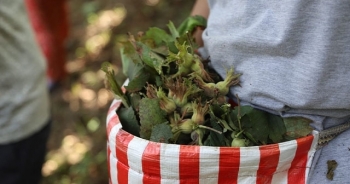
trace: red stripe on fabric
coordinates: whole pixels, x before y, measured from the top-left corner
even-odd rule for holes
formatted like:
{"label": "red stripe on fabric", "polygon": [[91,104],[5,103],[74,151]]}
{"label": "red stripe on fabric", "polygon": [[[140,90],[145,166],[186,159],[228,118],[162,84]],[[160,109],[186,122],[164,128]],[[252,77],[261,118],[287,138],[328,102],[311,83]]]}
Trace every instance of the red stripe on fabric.
{"label": "red stripe on fabric", "polygon": [[180,146],[179,161],[179,172],[180,184],[183,183],[188,183],[195,184],[199,183],[199,174],[200,148],[199,146],[194,146],[182,145]]}
{"label": "red stripe on fabric", "polygon": [[237,183],[239,169],[240,163],[240,148],[224,147],[220,147],[219,170],[218,183],[223,184],[233,184]]}
{"label": "red stripe on fabric", "polygon": [[294,159],[293,160],[291,164],[291,166],[288,172],[288,183],[305,183],[306,181],[305,174],[307,161],[308,159],[308,153],[311,147],[314,137],[313,135],[297,139],[297,148]]}
{"label": "red stripe on fabric", "polygon": [[260,159],[259,168],[257,172],[257,184],[267,184],[272,182],[272,179],[273,175],[277,168],[279,160],[280,152],[278,144],[270,144],[272,145],[260,146],[259,145],[260,155]]}
{"label": "red stripe on fabric", "polygon": [[128,146],[130,142],[134,137],[134,136],[128,133],[123,130],[121,130],[117,133],[116,138],[116,146],[117,168],[117,177],[118,183],[123,183],[121,184],[128,183],[128,172],[129,168],[127,154]]}
{"label": "red stripe on fabric", "polygon": [[108,138],[111,131],[113,127],[120,123],[119,117],[116,115],[114,116],[110,119],[110,120],[107,125],[107,138]]}
{"label": "red stripe on fabric", "polygon": [[144,151],[142,157],[142,170],[144,175],[143,176],[143,183],[161,184],[161,180],[160,161],[160,144],[158,143],[153,142],[149,142]]}

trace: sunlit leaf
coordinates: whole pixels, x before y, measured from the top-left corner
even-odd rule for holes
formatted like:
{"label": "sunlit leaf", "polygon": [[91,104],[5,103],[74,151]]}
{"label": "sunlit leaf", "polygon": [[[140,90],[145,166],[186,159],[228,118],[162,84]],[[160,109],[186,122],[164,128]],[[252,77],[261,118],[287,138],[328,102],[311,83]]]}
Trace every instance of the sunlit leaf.
{"label": "sunlit leaf", "polygon": [[[151,50],[157,54],[161,55],[165,57],[169,54],[169,50],[168,45],[163,45],[165,46],[160,46],[155,48],[151,48],[153,49]],[[167,42],[170,43],[174,43],[172,42]]]}
{"label": "sunlit leaf", "polygon": [[172,21],[169,21],[169,24],[167,24],[169,30],[174,40],[180,36],[179,32],[178,31]]}
{"label": "sunlit leaf", "polygon": [[143,62],[147,65],[153,68],[160,74],[162,74],[162,68],[165,64],[165,59],[161,57],[150,49],[148,46],[140,42],[135,42],[136,48],[137,51]]}
{"label": "sunlit leaf", "polygon": [[174,53],[178,52],[178,50],[175,45],[175,40],[180,37],[180,36],[176,28],[173,23],[173,22],[170,21],[168,25],[167,23],[168,28],[170,31],[171,35],[173,39],[173,41],[172,42],[168,42],[168,45],[167,45],[170,51]]}
{"label": "sunlit leaf", "polygon": [[181,25],[177,28],[179,35],[183,35],[186,34],[187,31],[191,33],[196,27],[201,27],[205,28],[207,24],[206,23],[206,19],[204,17],[196,15],[197,16],[191,16],[186,19],[186,20],[181,23]]}
{"label": "sunlit leaf", "polygon": [[146,38],[150,38],[151,39],[155,42],[156,46],[160,46],[163,42],[166,46],[168,42],[170,42],[174,41],[174,38],[170,35],[164,30],[156,27],[151,27],[153,28],[149,28],[149,30],[145,33]]}
{"label": "sunlit leaf", "polygon": [[136,72],[142,68],[144,67],[141,64],[142,62],[138,54],[133,46],[128,42],[129,43],[124,43],[122,48],[120,49],[121,59],[123,67],[123,71],[124,75],[125,75],[132,79]]}
{"label": "sunlit leaf", "polygon": [[108,62],[104,62],[102,65],[101,70],[103,70],[105,72],[107,81],[110,89],[112,90],[115,95],[116,98],[121,99],[124,106],[129,107],[129,102],[127,98],[124,94],[122,90],[121,91],[121,87],[117,82],[115,78],[115,74],[114,71]]}

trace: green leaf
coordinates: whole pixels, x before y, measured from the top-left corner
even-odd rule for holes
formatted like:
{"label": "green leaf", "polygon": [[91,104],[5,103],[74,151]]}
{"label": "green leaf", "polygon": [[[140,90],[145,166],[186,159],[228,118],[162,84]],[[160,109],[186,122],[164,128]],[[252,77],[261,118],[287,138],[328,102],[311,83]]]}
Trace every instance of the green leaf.
{"label": "green leaf", "polygon": [[145,33],[146,38],[150,38],[151,39],[155,42],[156,46],[157,47],[159,47],[163,42],[166,46],[169,42],[173,42],[175,39],[164,30],[161,29],[156,27],[152,27]]}
{"label": "green leaf", "polygon": [[135,115],[134,109],[132,107],[126,108],[127,107],[122,107],[117,110],[117,114],[124,130],[130,133],[135,136],[140,136],[140,126],[137,119]]}
{"label": "green leaf", "polygon": [[179,35],[183,35],[186,34],[187,31],[191,33],[196,27],[201,27],[205,28],[207,24],[206,22],[207,22],[205,18],[201,16],[197,15],[195,16],[191,16],[186,19],[180,25],[177,29]]}
{"label": "green leaf", "polygon": [[[228,126],[233,130],[231,131],[239,131],[239,128],[236,126],[237,122],[237,116],[232,116],[232,112],[231,114],[232,111],[230,111],[226,116],[225,118]],[[236,121],[236,125],[235,123]]]}
{"label": "green leaf", "polygon": [[[249,135],[251,135],[253,139],[249,137],[247,138],[254,142],[257,142],[262,144],[266,144],[267,142],[268,137],[269,133],[269,126],[267,112],[262,111],[254,108],[250,106],[238,106],[233,110],[234,114],[239,115],[239,113],[241,118],[240,120],[242,128],[245,131],[242,133],[249,133]],[[238,120],[236,123],[238,124]]]}
{"label": "green leaf", "polygon": [[132,79],[135,74],[141,69],[139,68],[143,68],[142,63],[142,61],[139,56],[135,49],[130,42],[126,43],[123,43],[123,47],[120,50],[123,71],[124,75],[128,76],[128,78]]}
{"label": "green leaf", "polygon": [[282,117],[276,115],[270,114],[268,114],[269,132],[269,138],[271,139],[272,143],[279,143],[284,141],[284,136],[286,132],[286,128],[283,121]]}
{"label": "green leaf", "polygon": [[[210,131],[209,129],[209,134],[205,141],[202,140],[203,144],[203,145],[208,146],[228,146],[226,142],[226,138],[225,138],[224,134],[220,134],[214,131]],[[210,121],[210,123],[211,127],[217,130],[222,131],[222,129],[220,125],[215,121]]]}
{"label": "green leaf", "polygon": [[306,118],[300,117],[291,117],[287,118],[283,118],[284,123],[286,128],[286,138],[290,140],[300,138],[306,136],[311,133],[313,129],[310,125],[310,122],[311,124],[312,120]]}
{"label": "green leaf", "polygon": [[252,135],[248,132],[244,131],[243,133],[247,139],[248,140],[252,143],[255,143],[251,145],[254,146],[262,145],[258,142],[257,141],[254,137],[253,135]]}
{"label": "green leaf", "polygon": [[210,112],[214,115],[212,116],[219,117],[220,117],[224,115],[225,113],[225,111],[219,107],[221,106],[217,104],[211,104],[209,108],[210,108]]}
{"label": "green leaf", "polygon": [[149,73],[144,70],[140,70],[130,81],[128,84],[129,85],[124,87],[130,92],[135,92],[140,90],[144,88],[150,76],[150,73]]}
{"label": "green leaf", "polygon": [[136,79],[134,78],[138,78],[140,75],[140,74],[145,72],[146,67],[144,65],[140,64],[134,64],[132,68],[130,68],[128,77],[130,81]]}
{"label": "green leaf", "polygon": [[143,98],[142,98],[139,105],[139,114],[141,127],[140,128],[140,137],[149,140],[152,133],[152,130],[155,125],[161,124],[168,121],[166,119],[166,114],[159,106],[159,99],[153,98],[155,99]]}
{"label": "green leaf", "polygon": [[176,138],[174,135],[174,141],[175,141],[174,143],[182,145],[186,145],[190,143],[192,141],[191,136],[191,134],[186,134],[179,131],[180,132],[175,132],[179,135],[176,135]]}
{"label": "green leaf", "polygon": [[128,97],[130,101],[131,106],[137,111],[139,110],[139,104],[141,99],[141,95],[138,93],[126,93],[129,94]]}
{"label": "green leaf", "polygon": [[174,25],[173,22],[169,21],[169,24],[167,24],[169,30],[174,40],[180,36],[179,32],[178,31]]}
{"label": "green leaf", "polygon": [[105,62],[102,65],[101,70],[105,72],[108,83],[110,88],[113,92],[115,96],[116,99],[121,99],[124,106],[128,107],[130,106],[129,102],[127,98],[121,89],[121,87],[117,82],[115,78],[115,73],[110,64],[111,63]]}
{"label": "green leaf", "polygon": [[165,63],[165,59],[161,57],[157,54],[154,52],[146,45],[141,42],[136,42],[135,45],[136,45],[136,49],[143,62],[147,65],[155,69],[158,73],[158,74],[162,74],[162,67],[166,65]]}
{"label": "green leaf", "polygon": [[151,133],[150,141],[158,142],[163,143],[169,143],[169,139],[171,139],[173,135],[170,125],[166,122],[165,123],[159,124],[154,126],[152,130],[152,135]]}
{"label": "green leaf", "polygon": [[235,114],[237,114],[239,110],[240,114],[241,118],[242,117],[248,114],[254,113],[255,110],[257,110],[250,106],[237,106],[235,107],[234,108],[234,109],[237,113]]}
{"label": "green leaf", "polygon": [[169,55],[169,51],[168,44],[173,43],[174,42],[168,42],[168,43],[167,45],[161,46],[154,48],[152,48],[152,50],[153,52],[162,56],[165,57],[168,55]]}
{"label": "green leaf", "polygon": [[[250,106],[235,106],[233,110],[232,110],[230,114],[230,118],[233,123],[233,127],[234,126],[238,128],[237,132],[238,131],[241,131],[241,129],[238,129],[242,127],[241,126],[240,124],[239,126],[239,122],[242,121],[242,117],[254,109]],[[242,122],[241,123],[242,125]]]}
{"label": "green leaf", "polygon": [[221,125],[224,129],[232,131],[234,130],[238,130],[235,125],[231,124],[228,113],[229,113],[227,108],[221,108],[219,105],[215,104],[211,104],[209,113],[211,118],[211,121],[215,121]]}
{"label": "green leaf", "polygon": [[162,86],[163,84],[163,82],[160,76],[156,76],[155,78],[155,82],[156,86]]}
{"label": "green leaf", "polygon": [[170,51],[174,53],[177,53],[178,51],[178,50],[175,45],[175,42],[178,37],[180,37],[180,36],[175,26],[174,26],[173,22],[170,21],[169,24],[167,24],[169,30],[173,39],[173,41],[169,42],[168,41],[167,47],[168,45],[169,51]]}
{"label": "green leaf", "polygon": [[255,139],[257,143],[258,142],[262,144],[266,144],[267,142],[269,130],[268,123],[267,119],[264,113],[258,112],[256,112],[249,115],[249,120],[248,122],[244,122],[243,125],[245,132],[246,132],[252,135],[254,139],[253,142]]}

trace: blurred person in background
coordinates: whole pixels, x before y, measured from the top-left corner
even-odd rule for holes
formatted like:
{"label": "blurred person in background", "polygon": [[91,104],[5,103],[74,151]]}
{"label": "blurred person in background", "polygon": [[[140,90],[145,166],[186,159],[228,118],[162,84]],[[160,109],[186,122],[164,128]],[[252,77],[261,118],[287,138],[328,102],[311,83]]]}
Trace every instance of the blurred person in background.
{"label": "blurred person in background", "polygon": [[[230,90],[233,98],[237,94],[242,105],[249,105],[284,117],[301,116],[313,121],[312,125],[316,130],[321,131],[336,126],[347,125],[350,119],[350,97],[349,93],[350,61],[350,1],[346,0],[332,1],[303,0],[285,1],[223,0],[198,0],[193,8],[192,15],[200,15],[208,18],[207,27],[204,32],[200,30],[195,34],[196,42],[205,46],[200,49],[203,58],[210,58],[212,67],[225,79],[226,68],[234,66],[237,72],[243,74],[240,78],[242,86]],[[339,130],[331,132],[339,135],[315,153],[308,182],[314,184],[327,182],[328,170],[327,161],[334,160],[339,164],[334,173],[333,183],[349,183],[350,159],[350,129],[346,129],[342,134]]]}
{"label": "blurred person in background", "polygon": [[30,21],[33,28],[36,39],[39,44],[40,48],[46,59],[47,63],[47,69],[48,85],[51,90],[55,89],[66,76],[66,72],[65,68],[66,58],[65,42],[68,36],[69,27],[66,0],[56,0],[52,1],[44,0],[25,0],[26,5],[28,12]]}
{"label": "blurred person in background", "polygon": [[23,0],[0,0],[0,103],[0,184],[36,184],[40,182],[42,165],[44,161],[46,152],[46,144],[49,136],[50,126],[49,119],[50,113],[47,82],[46,75],[46,65],[45,60],[36,42],[27,14],[26,8]]}

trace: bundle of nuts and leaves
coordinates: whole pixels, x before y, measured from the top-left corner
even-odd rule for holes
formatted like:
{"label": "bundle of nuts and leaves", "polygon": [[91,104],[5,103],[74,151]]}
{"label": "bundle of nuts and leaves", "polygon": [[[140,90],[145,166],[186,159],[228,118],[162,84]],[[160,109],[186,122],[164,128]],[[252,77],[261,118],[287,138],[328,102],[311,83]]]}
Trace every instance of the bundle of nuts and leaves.
{"label": "bundle of nuts and leaves", "polygon": [[238,96],[236,100],[238,105],[232,106],[227,97],[230,88],[239,87],[239,79],[241,74],[235,73],[233,66],[227,70],[226,75],[223,79],[213,70],[209,66],[210,60],[201,58],[196,51],[197,47],[192,36],[193,31],[199,27],[203,29],[206,25],[206,20],[199,16],[191,16],[186,19],[177,29],[171,21],[167,26],[168,30],[164,30],[156,27],[149,28],[145,33],[141,32],[136,35],[129,34],[129,39],[122,44],[121,55],[124,73],[128,79],[128,83],[122,87],[115,81],[115,73],[109,63],[104,63],[101,68],[106,74],[108,88],[115,94],[115,98],[120,99],[123,105],[116,112],[124,130],[134,135],[150,141],[174,144],[241,147],[246,146],[255,146],[278,143],[306,136],[311,133],[310,120],[300,117],[283,118],[249,106],[240,106]]}

